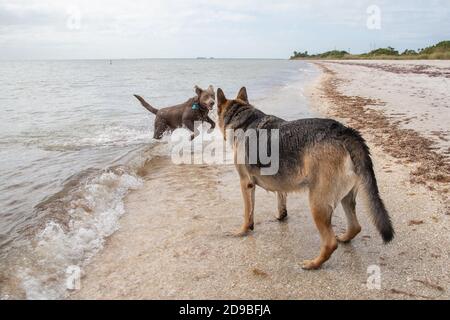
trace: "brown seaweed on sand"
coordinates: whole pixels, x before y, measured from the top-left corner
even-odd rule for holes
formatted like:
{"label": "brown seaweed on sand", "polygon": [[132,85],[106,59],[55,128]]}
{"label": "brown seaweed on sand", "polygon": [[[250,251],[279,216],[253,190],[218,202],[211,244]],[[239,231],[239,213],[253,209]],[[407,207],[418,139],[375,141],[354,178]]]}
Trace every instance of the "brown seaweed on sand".
{"label": "brown seaweed on sand", "polygon": [[449,192],[447,186],[450,181],[450,162],[447,156],[435,151],[435,143],[431,140],[421,135],[416,130],[401,128],[399,123],[394,122],[387,117],[383,111],[370,108],[370,106],[381,106],[385,104],[382,101],[355,96],[347,96],[338,91],[338,85],[345,80],[336,78],[336,73],[322,64],[317,64],[328,76],[323,83],[322,89],[324,94],[334,105],[330,115],[346,119],[349,125],[361,131],[368,131],[375,136],[374,143],[395,158],[400,159],[405,163],[414,165],[410,179],[411,183],[426,185],[431,190],[436,190],[445,197],[445,194]]}

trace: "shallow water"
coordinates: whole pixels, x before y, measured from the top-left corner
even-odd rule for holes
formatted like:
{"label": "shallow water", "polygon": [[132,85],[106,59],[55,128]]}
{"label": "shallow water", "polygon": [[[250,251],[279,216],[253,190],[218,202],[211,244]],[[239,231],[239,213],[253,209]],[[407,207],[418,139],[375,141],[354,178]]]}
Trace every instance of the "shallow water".
{"label": "shallow water", "polygon": [[196,84],[205,87],[210,84],[223,88],[228,96],[233,97],[242,85],[247,86],[251,102],[265,111],[290,119],[310,116],[302,89],[318,74],[314,67],[301,61],[267,60],[127,60],[110,62],[109,61],[0,62],[0,147],[0,295],[4,298],[57,298],[66,295],[64,278],[67,266],[84,264],[101,249],[106,238],[119,228],[119,218],[124,212],[123,199],[129,191],[138,188],[142,184],[141,170],[146,162],[158,155],[169,155],[171,145],[166,141],[155,143],[151,138],[153,117],[134,100],[131,94],[140,93],[157,108],[182,102],[194,95],[192,87]]}

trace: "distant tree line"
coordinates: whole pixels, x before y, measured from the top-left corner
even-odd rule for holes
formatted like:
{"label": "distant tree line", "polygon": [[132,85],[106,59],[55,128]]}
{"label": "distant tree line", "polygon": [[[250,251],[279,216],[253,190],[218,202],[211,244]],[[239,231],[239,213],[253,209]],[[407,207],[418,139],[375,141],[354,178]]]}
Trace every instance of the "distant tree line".
{"label": "distant tree line", "polygon": [[308,51],[300,52],[295,51],[291,59],[450,59],[450,41],[442,41],[435,45],[417,50],[407,49],[401,53],[393,47],[379,48],[366,53],[355,55],[345,51],[334,50],[316,54],[309,54]]}

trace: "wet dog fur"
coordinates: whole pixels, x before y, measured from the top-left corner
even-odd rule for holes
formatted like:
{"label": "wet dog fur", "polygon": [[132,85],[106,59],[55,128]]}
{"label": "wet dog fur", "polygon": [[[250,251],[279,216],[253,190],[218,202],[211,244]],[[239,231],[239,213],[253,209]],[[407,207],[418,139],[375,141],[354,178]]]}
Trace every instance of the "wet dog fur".
{"label": "wet dog fur", "polygon": [[[279,170],[275,175],[265,176],[260,174],[261,164],[236,163],[237,151],[242,143],[246,142],[235,137],[232,143],[235,156],[235,165],[240,178],[240,185],[244,203],[244,223],[237,235],[244,236],[254,229],[255,187],[259,186],[269,191],[276,192],[278,200],[278,219],[283,221],[287,216],[286,200],[289,193],[308,189],[311,212],[321,238],[321,247],[318,256],[313,259],[304,261],[302,267],[308,270],[320,268],[330,257],[337,248],[339,242],[349,243],[362,230],[356,215],[356,198],[358,191],[362,189],[367,196],[369,212],[376,227],[386,244],[394,238],[394,230],[388,213],[380,197],[369,149],[359,132],[331,119],[306,119],[294,121],[286,121],[275,116],[267,115],[250,104],[245,87],[239,91],[236,99],[228,100],[220,88],[217,93],[218,113],[218,125],[226,139],[226,130],[279,129]],[[348,223],[347,232],[336,237],[331,224],[333,211],[339,203],[342,203]]]}
{"label": "wet dog fur", "polygon": [[[194,87],[196,96],[179,105],[160,109],[156,109],[147,102],[139,95],[134,95],[147,110],[156,115],[155,121],[154,136],[155,139],[161,139],[165,132],[171,132],[178,128],[185,127],[193,133],[190,139],[194,139],[197,136],[199,132],[195,125],[196,122],[208,122],[211,126],[211,130],[215,128],[215,123],[208,115],[213,108],[215,103],[215,92],[213,87],[209,85],[208,89],[204,90],[197,86]],[[198,106],[197,108],[193,108],[194,104]]]}

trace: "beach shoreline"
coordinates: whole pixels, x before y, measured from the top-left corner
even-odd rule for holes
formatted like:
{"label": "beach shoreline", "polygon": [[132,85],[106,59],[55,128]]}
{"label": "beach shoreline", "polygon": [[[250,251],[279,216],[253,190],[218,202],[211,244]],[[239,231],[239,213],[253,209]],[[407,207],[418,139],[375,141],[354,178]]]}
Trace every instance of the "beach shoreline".
{"label": "beach shoreline", "polygon": [[[381,95],[386,80],[402,81],[401,77],[409,77],[410,83],[405,83],[405,91],[411,83],[419,84],[425,77],[434,81],[438,78],[420,74],[401,75],[380,69],[370,68],[370,75],[365,70],[369,67],[320,61],[319,66],[324,73],[306,91],[311,107],[323,116],[336,118],[362,131],[372,151],[381,194],[392,216],[397,236],[392,244],[384,247],[360,200],[357,209],[363,232],[350,244],[341,246],[321,270],[314,272],[303,271],[300,266],[302,260],[313,257],[317,252],[320,241],[310,216],[306,194],[292,195],[288,198],[289,220],[283,224],[276,221],[276,196],[259,189],[256,195],[256,230],[247,238],[228,237],[228,232],[239,228],[242,218],[242,202],[239,189],[239,181],[233,166],[175,166],[165,157],[154,158],[148,165],[142,188],[129,194],[125,200],[126,214],[120,220],[120,229],[109,238],[104,248],[85,269],[80,290],[70,295],[69,299],[449,299],[450,277],[447,270],[450,244],[448,204],[443,201],[448,194],[448,182],[439,180],[447,167],[448,132],[443,131],[434,115],[446,109],[445,105],[421,107],[431,114],[425,122],[420,120],[419,109],[405,109],[404,105],[397,105],[397,100],[404,100],[402,88],[393,87],[391,96]],[[418,154],[414,162],[409,153],[396,158],[402,147],[383,137],[396,130],[409,130],[405,141],[415,138],[416,143],[432,142],[426,146],[437,155],[429,158]],[[381,287],[373,290],[366,286],[370,266],[378,267],[381,272]],[[345,230],[345,215],[339,207],[335,212],[333,222],[337,232]],[[408,103],[439,103],[442,93],[438,90],[439,99],[426,99],[419,97],[409,97]],[[437,161],[443,161],[437,172],[429,169]],[[361,88],[363,82],[371,83],[373,87]],[[161,208],[159,212],[149,213],[149,208]],[[387,114],[395,119],[375,118]]]}
{"label": "beach shoreline", "polygon": [[[447,68],[443,68],[444,62],[439,61],[435,64],[426,65],[422,62],[413,61],[406,64],[379,62],[345,62],[337,61],[325,63],[317,61],[313,63],[322,70],[322,74],[313,87],[308,88],[312,106],[322,115],[337,119],[362,132],[364,136],[370,140],[372,145],[379,147],[382,151],[397,159],[401,164],[410,170],[410,183],[424,185],[431,191],[436,191],[444,201],[448,198],[450,182],[450,130],[446,127],[450,121],[449,106],[445,99],[413,94],[407,97],[397,92],[403,89],[392,92],[392,86],[389,82],[381,83],[377,79],[388,76],[403,85],[402,81],[406,81],[405,75],[409,75],[409,81],[414,81],[413,77],[425,78],[429,77],[434,83],[423,82],[423,88],[413,88],[423,92],[442,80],[446,81],[445,85],[440,88],[444,93],[449,84],[450,63],[446,63]],[[370,76],[364,76],[355,81],[349,74],[363,75],[365,67],[371,70]],[[432,107],[437,110],[430,110],[424,106],[423,99],[431,99]],[[365,85],[365,92],[361,95],[354,94]],[[384,91],[384,97],[380,98],[379,91]],[[411,99],[405,103],[400,102],[405,99]],[[450,203],[444,203],[449,208]],[[436,100],[442,104],[437,105]]]}

